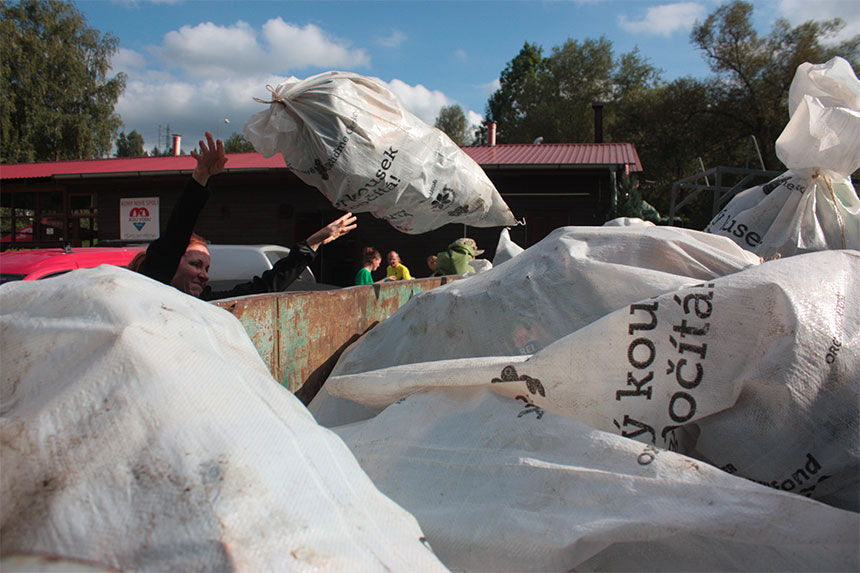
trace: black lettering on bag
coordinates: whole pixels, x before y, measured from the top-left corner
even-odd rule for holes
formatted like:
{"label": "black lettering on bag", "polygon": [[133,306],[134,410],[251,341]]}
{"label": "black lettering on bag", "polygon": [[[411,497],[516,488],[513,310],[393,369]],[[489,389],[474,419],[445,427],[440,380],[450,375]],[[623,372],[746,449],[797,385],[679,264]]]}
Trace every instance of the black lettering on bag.
{"label": "black lettering on bag", "polygon": [[648,312],[651,318],[650,322],[646,323],[631,323],[628,330],[629,334],[633,334],[638,330],[653,330],[657,324],[657,319],[656,312],[658,309],[658,302],[654,302],[653,304],[634,304],[630,306],[630,315],[634,314],[635,311],[642,310]]}
{"label": "black lettering on bag", "polygon": [[[697,409],[696,401],[693,396],[688,393],[678,391],[671,397],[669,405],[669,414],[672,420],[680,424],[687,422],[694,417]],[[676,404],[681,400],[687,402],[688,410],[686,414],[679,414],[676,410]]]}

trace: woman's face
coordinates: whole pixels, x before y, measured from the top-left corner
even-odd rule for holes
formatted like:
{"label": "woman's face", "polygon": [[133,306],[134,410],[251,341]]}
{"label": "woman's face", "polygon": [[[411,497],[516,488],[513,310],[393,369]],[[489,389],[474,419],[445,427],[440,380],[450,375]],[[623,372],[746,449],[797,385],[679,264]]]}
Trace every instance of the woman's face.
{"label": "woman's face", "polygon": [[203,245],[197,244],[191,244],[181,259],[174,276],[171,281],[171,285],[185,293],[195,297],[199,297],[208,282],[209,278],[208,272],[210,267],[210,255],[207,248]]}
{"label": "woman's face", "polygon": [[381,257],[377,257],[379,258],[375,258],[371,261],[372,263],[372,270],[374,271],[378,269],[381,263]]}

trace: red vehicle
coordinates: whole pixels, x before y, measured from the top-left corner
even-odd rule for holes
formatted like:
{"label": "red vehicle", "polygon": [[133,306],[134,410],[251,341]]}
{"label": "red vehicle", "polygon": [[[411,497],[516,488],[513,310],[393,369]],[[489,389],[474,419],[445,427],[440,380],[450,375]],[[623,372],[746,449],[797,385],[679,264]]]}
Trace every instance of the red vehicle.
{"label": "red vehicle", "polygon": [[53,277],[80,268],[87,268],[107,264],[125,267],[141,249],[140,247],[81,247],[79,248],[54,248],[32,249],[0,253],[0,284],[16,280],[35,280]]}

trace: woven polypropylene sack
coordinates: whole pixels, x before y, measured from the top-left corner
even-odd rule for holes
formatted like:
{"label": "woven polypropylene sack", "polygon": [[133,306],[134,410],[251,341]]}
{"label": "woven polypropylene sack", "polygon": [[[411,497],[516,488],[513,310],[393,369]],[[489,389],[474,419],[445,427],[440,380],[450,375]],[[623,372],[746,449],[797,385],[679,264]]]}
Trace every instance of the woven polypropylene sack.
{"label": "woven polypropylene sack", "polygon": [[482,227],[516,225],[515,218],[482,168],[442,131],[425,123],[404,108],[393,94],[381,82],[361,75],[343,72],[327,72],[300,81],[293,77],[272,90],[273,100],[268,110],[253,115],[244,125],[245,137],[259,152],[268,157],[280,152],[291,170],[305,182],[319,189],[336,208],[346,211],[371,213],[404,233],[419,234],[453,223]]}
{"label": "woven polypropylene sack", "polygon": [[776,154],[790,170],[768,183],[745,190],[734,197],[706,227],[705,231],[731,238],[743,247],[767,258],[831,249],[860,249],[860,200],[849,176],[860,167],[860,83],[847,61],[837,57],[822,65],[802,64],[798,69],[790,89],[789,105],[790,119],[776,143]]}
{"label": "woven polypropylene sack", "polygon": [[439,558],[454,571],[857,571],[860,516],[730,475],[698,460],[588,427],[571,419],[480,388],[459,388],[419,392],[386,408],[374,419],[335,428],[378,487],[417,518]]}
{"label": "woven polypropylene sack", "polygon": [[0,343],[4,352],[0,385],[0,506],[0,554],[33,553],[86,561],[127,571],[301,571],[336,570],[403,571],[444,569],[422,541],[423,534],[414,518],[376,489],[339,438],[316,424],[302,404],[272,378],[238,320],[226,311],[125,269],[106,266],[75,271],[49,281],[11,283],[0,286]]}
{"label": "woven polypropylene sack", "polygon": [[855,295],[860,287],[860,252],[839,250],[816,252],[764,263],[724,277],[690,285],[625,306],[528,356],[468,358],[419,363],[330,377],[325,384],[328,394],[378,410],[419,390],[457,386],[484,386],[541,408],[564,414],[592,427],[689,455],[748,479],[854,511],[860,509],[860,453],[856,447],[860,427],[860,302]]}

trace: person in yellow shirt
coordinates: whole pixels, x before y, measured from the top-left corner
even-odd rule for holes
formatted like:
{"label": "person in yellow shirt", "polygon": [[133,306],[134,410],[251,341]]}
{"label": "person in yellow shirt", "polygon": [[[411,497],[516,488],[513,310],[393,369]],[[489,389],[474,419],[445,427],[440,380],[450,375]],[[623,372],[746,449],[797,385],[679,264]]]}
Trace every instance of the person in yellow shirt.
{"label": "person in yellow shirt", "polygon": [[412,277],[408,268],[402,264],[399,254],[395,251],[390,251],[387,256],[388,264],[386,275],[387,280],[410,280]]}

